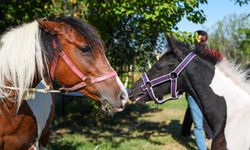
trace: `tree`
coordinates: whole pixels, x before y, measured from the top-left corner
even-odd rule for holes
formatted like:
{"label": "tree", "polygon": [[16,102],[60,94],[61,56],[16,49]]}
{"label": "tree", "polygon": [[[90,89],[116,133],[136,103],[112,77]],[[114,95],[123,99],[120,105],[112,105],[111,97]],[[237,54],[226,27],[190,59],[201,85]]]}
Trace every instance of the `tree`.
{"label": "tree", "polygon": [[195,23],[203,23],[205,20],[205,16],[202,10],[198,9],[201,4],[207,3],[207,0],[170,0],[146,0],[144,1],[128,0],[121,1],[117,0],[107,1],[87,0],[88,10],[86,16],[87,20],[99,30],[107,46],[107,52],[113,66],[118,66],[121,68],[132,65],[135,63],[139,66],[146,66],[145,62],[148,62],[148,60],[154,58],[154,53],[157,43],[157,37],[162,33],[170,33],[174,30],[178,29],[176,25],[184,17]]}
{"label": "tree", "polygon": [[1,10],[0,17],[0,35],[4,30],[5,32],[6,28],[11,27],[22,24],[22,23],[31,21],[32,20],[46,16],[46,6],[50,5],[51,4],[50,0],[34,0],[30,1],[24,0],[2,0],[0,4],[0,12]]}
{"label": "tree", "polygon": [[46,17],[65,16],[73,16],[79,18],[84,18],[84,15],[87,7],[85,6],[86,2],[84,0],[80,1],[74,0],[2,0],[0,4],[0,12],[1,10],[0,17],[0,34],[8,28],[16,26],[26,22],[29,22],[33,20]]}
{"label": "tree", "polygon": [[237,16],[236,14],[233,14],[226,17],[221,21],[218,21],[215,26],[215,27],[212,32],[209,39],[210,46],[214,48],[219,50],[221,52],[228,58],[234,61],[238,64],[240,64],[244,65],[250,62],[250,47],[249,49],[250,43],[250,30],[249,15],[243,14]]}
{"label": "tree", "polygon": [[238,47],[238,49],[244,51],[242,52],[244,55],[245,60],[244,58],[245,62],[246,60],[245,64],[246,64],[250,63],[250,25],[248,28],[240,29],[239,30],[240,37],[239,38],[237,41]]}

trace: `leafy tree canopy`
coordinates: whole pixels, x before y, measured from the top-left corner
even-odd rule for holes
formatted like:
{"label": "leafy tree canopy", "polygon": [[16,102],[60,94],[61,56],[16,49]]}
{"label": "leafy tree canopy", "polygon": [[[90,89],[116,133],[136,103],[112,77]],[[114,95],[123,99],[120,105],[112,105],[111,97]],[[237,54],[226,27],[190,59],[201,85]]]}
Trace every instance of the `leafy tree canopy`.
{"label": "leafy tree canopy", "polygon": [[228,58],[235,61],[236,63],[244,65],[250,63],[250,20],[249,15],[243,14],[239,15],[234,14],[227,16],[222,20],[217,22],[209,38],[209,42],[211,47],[215,48],[222,52]]}
{"label": "leafy tree canopy", "polygon": [[48,0],[36,0],[32,1],[22,0],[2,0],[0,4],[0,33],[1,33],[6,30],[7,26],[8,27],[19,25],[25,22],[28,22],[35,19],[36,18],[44,17],[46,12],[46,6],[48,6],[51,2]]}
{"label": "leafy tree canopy", "polygon": [[248,5],[249,2],[250,4],[250,0],[232,0],[236,2],[235,3],[240,5],[240,6],[244,5]]}
{"label": "leafy tree canopy", "polygon": [[[86,16],[89,22],[97,27],[101,34],[107,45],[107,53],[114,59],[110,59],[115,66],[121,66],[124,64],[129,65],[134,64],[132,60],[136,60],[136,63],[140,66],[147,65],[144,63],[155,56],[153,56],[157,43],[157,39],[161,33],[169,34],[174,30],[178,30],[177,23],[181,21],[182,18],[186,17],[190,21],[197,23],[203,23],[206,19],[203,10],[199,10],[199,6],[208,2],[205,0],[147,0],[144,1],[128,0],[121,1],[117,0],[107,1],[87,0],[88,10]],[[177,35],[181,35],[182,39],[189,39],[190,35],[187,33],[181,34],[177,31]]]}

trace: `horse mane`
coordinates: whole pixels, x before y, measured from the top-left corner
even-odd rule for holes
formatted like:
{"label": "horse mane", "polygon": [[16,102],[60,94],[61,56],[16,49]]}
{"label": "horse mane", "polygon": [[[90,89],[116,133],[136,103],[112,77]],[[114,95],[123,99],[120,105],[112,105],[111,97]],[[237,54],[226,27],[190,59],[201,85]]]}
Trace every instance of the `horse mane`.
{"label": "horse mane", "polygon": [[201,44],[197,44],[195,48],[195,51],[199,56],[215,65],[220,62],[221,62],[220,65],[219,65],[223,72],[241,87],[247,91],[249,94],[250,92],[250,87],[249,89],[250,79],[250,65],[245,68],[246,69],[241,69],[240,67],[224,58],[222,54],[217,50],[211,48],[207,48],[205,45]]}
{"label": "horse mane", "polygon": [[[0,66],[0,86],[6,85],[20,88],[16,93],[17,107],[19,108],[22,100],[25,95],[25,89],[26,89],[32,86],[34,79],[36,75],[43,77],[45,65],[42,63],[45,61],[43,55],[44,54],[41,45],[39,25],[37,21],[33,21],[33,22],[14,28],[3,34],[0,40],[1,45],[0,50],[1,61]],[[6,89],[7,88],[0,87],[0,100],[2,101],[8,97],[11,91]]]}
{"label": "horse mane", "polygon": [[195,51],[198,55],[206,60],[207,60],[212,63],[215,64],[223,60],[223,56],[220,52],[216,50],[211,48],[207,48],[204,44],[197,44],[195,47]]}
{"label": "horse mane", "polygon": [[189,43],[185,42],[182,42],[176,39],[172,36],[167,36],[169,37],[166,37],[168,41],[170,48],[171,46],[173,50],[174,49],[176,48],[180,50],[186,55],[192,50],[193,51],[201,57],[206,60],[210,62],[215,65],[216,63],[220,62],[223,58],[219,51],[215,50],[216,49],[207,48],[205,44],[200,43],[196,43],[194,46]]}
{"label": "horse mane", "polygon": [[227,60],[228,59],[222,59],[224,60],[219,63],[218,63],[217,67],[229,78],[240,87],[250,95],[250,89],[249,70],[245,70],[243,69],[238,65]]}

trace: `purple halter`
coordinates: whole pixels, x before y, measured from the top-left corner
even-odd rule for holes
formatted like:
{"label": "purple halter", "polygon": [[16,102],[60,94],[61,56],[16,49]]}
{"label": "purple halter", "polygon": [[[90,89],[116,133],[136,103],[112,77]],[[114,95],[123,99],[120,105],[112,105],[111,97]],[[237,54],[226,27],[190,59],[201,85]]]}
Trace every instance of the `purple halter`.
{"label": "purple halter", "polygon": [[[161,76],[150,81],[146,73],[142,74],[142,79],[144,84],[141,87],[141,88],[143,92],[147,91],[147,92],[151,99],[152,99],[157,103],[161,104],[169,100],[178,99],[180,95],[178,95],[177,86],[177,79],[179,75],[182,71],[190,62],[190,61],[197,55],[192,52],[188,54],[184,59],[173,71],[168,74]],[[158,85],[164,82],[171,80],[171,97],[165,100],[163,99],[158,99],[155,95],[153,89],[153,87]]]}

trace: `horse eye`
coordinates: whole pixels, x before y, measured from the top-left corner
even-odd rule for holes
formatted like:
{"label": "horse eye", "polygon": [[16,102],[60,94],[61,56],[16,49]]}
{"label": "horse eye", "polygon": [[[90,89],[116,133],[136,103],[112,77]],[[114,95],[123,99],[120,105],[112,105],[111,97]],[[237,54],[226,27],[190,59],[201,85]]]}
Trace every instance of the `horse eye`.
{"label": "horse eye", "polygon": [[84,46],[86,47],[81,47],[79,50],[84,53],[92,51],[90,50],[92,49],[88,46]]}
{"label": "horse eye", "polygon": [[157,63],[156,66],[157,70],[161,70],[162,69],[162,65]]}

